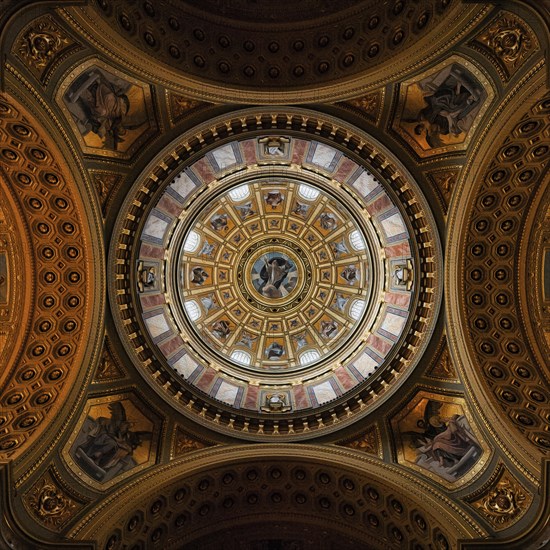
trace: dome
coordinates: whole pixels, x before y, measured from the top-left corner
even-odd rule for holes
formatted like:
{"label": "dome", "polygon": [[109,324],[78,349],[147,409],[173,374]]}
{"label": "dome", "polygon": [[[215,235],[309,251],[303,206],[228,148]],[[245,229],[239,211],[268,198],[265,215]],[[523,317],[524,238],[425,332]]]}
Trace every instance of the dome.
{"label": "dome", "polygon": [[[289,129],[272,129],[262,122],[263,127],[194,151],[186,161],[178,162],[143,200],[143,180],[134,185],[142,204],[140,215],[132,214],[136,227],[132,256],[127,261],[132,309],[142,337],[136,338],[133,324],[122,323],[122,336],[133,348],[133,357],[141,363],[145,348],[155,366],[154,378],[178,389],[169,401],[179,409],[184,394],[209,404],[235,428],[231,413],[243,424],[258,422],[256,437],[265,437],[260,422],[274,423],[290,437],[309,436],[295,416],[323,411],[331,415],[366,392],[377,396],[369,408],[386,398],[400,379],[407,376],[421,356],[423,343],[433,329],[433,315],[439,306],[437,279],[439,247],[427,205],[414,181],[388,152],[380,153],[375,163],[334,140]],[[414,224],[423,223],[423,235],[434,235],[430,248],[418,242]],[[345,127],[366,142],[378,143],[355,128]],[[242,116],[262,121],[262,112],[243,111]],[[135,213],[137,195],[130,193],[126,205]],[[121,210],[119,222],[128,221],[128,209]],[[429,289],[432,304],[419,299]],[[422,217],[411,205],[423,204]],[[117,274],[123,262],[114,255]],[[169,148],[178,151],[182,140]],[[387,165],[383,174],[376,162]],[[226,126],[231,122],[220,119],[219,124]],[[128,342],[128,326],[134,335]],[[190,135],[204,131],[196,127]]]}

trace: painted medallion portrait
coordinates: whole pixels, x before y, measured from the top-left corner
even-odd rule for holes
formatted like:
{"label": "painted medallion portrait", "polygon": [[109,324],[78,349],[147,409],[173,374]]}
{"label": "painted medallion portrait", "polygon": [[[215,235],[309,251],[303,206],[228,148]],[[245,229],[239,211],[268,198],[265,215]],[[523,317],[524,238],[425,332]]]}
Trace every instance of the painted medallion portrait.
{"label": "painted medallion portrait", "polygon": [[278,251],[276,252],[267,252],[257,259],[252,268],[252,275],[251,279],[255,289],[264,297],[274,299],[287,297],[294,290],[298,280],[298,273],[295,263],[284,253]]}

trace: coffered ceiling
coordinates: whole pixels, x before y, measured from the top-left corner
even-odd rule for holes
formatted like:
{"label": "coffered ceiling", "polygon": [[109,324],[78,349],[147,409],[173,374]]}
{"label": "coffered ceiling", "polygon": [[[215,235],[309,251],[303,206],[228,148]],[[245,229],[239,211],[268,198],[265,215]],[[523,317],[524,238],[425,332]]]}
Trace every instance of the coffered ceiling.
{"label": "coffered ceiling", "polygon": [[414,549],[543,548],[549,535],[550,250],[548,10],[525,0],[499,4],[454,0],[304,2],[90,0],[47,2],[3,2],[0,18],[0,454],[1,548],[196,549]]}

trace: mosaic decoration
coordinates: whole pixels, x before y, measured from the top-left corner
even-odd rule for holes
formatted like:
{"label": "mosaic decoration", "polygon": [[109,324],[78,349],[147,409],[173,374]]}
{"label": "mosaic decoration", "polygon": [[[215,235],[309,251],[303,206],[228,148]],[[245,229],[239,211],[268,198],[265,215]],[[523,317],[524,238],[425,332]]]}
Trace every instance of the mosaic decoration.
{"label": "mosaic decoration", "polygon": [[73,76],[62,84],[59,99],[63,105],[86,152],[115,157],[129,157],[146,138],[156,126],[153,116],[150,88],[110,68],[88,63],[76,77]]}
{"label": "mosaic decoration", "polygon": [[[136,289],[140,296],[144,328],[170,367],[196,387],[229,406],[270,413],[292,412],[332,401],[363,381],[382,364],[404,331],[417,275],[409,243],[409,232],[401,213],[376,179],[368,172],[329,145],[278,135],[232,142],[211,151],[176,176],[152,208],[141,232],[141,248],[135,265]],[[363,198],[368,217],[333,186],[312,177],[313,169],[333,175],[352,192]],[[232,180],[211,197],[208,182],[232,173]],[[294,168],[273,176],[265,173],[263,162],[274,162]],[[200,185],[206,185],[206,194],[184,215],[184,206]],[[334,366],[344,352],[347,358],[335,371]]]}
{"label": "mosaic decoration", "polygon": [[469,135],[473,130],[481,112],[487,107],[490,88],[479,72],[468,68],[463,64],[455,62],[426,73],[417,79],[403,83],[401,87],[399,111],[393,122],[393,128],[410,144],[421,157],[439,154],[458,149],[462,149]]}
{"label": "mosaic decoration", "polygon": [[465,404],[462,399],[428,394],[421,392],[392,420],[392,427],[398,442],[398,462],[411,465],[418,469],[435,474],[435,478],[440,478],[448,482],[454,482],[460,480],[479,462],[483,452],[482,444],[473,430],[465,412]]}
{"label": "mosaic decoration", "polygon": [[147,463],[152,459],[156,429],[153,421],[144,414],[131,398],[115,400],[106,398],[97,400],[90,406],[77,431],[71,440],[68,454],[69,464],[84,472],[95,482],[101,484],[107,483],[139,466]]}

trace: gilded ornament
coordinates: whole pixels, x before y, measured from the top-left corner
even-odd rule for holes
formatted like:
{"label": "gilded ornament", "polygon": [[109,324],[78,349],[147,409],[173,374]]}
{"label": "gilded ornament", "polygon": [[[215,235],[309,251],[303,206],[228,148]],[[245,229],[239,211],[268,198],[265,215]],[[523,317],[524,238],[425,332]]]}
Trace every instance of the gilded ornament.
{"label": "gilded ornament", "polygon": [[452,381],[458,381],[458,377],[453,365],[445,339],[443,345],[443,350],[433,365],[426,373],[428,377]]}
{"label": "gilded ornament", "polygon": [[376,121],[380,113],[382,101],[382,94],[379,92],[374,92],[358,98],[351,99],[347,103],[363,112],[367,117],[372,119],[372,120]]}
{"label": "gilded ornament", "polygon": [[497,476],[498,481],[483,493],[482,496],[476,499],[477,493],[467,499],[478,512],[498,530],[507,528],[514,523],[525,513],[532,501],[532,497],[516,479],[500,464],[500,472]]}
{"label": "gilded ornament", "polygon": [[493,56],[496,61],[506,70],[508,77],[514,74],[524,60],[534,49],[537,44],[535,39],[525,23],[511,14],[500,17],[489,26],[482,34],[477,37],[476,42],[482,45],[485,52]]}
{"label": "gilded ornament", "polygon": [[370,454],[380,456],[381,452],[378,429],[376,426],[371,426],[363,435],[356,439],[343,444],[343,446]]}
{"label": "gilded ornament", "polygon": [[77,511],[77,503],[67,496],[53,481],[50,476],[41,479],[33,488],[30,495],[26,499],[27,504],[37,518],[49,529],[56,531],[60,531],[63,527]]}
{"label": "gilded ornament", "polygon": [[203,104],[203,102],[198,101],[174,94],[170,94],[170,102],[173,120],[177,121],[182,118],[185,113]]}
{"label": "gilded ornament", "polygon": [[19,45],[19,53],[24,60],[30,65],[38,69],[42,69],[48,65],[58,52],[68,45],[69,42],[67,37],[50,19],[43,19],[27,30],[21,39]]}
{"label": "gilded ornament", "polygon": [[113,173],[106,172],[104,173],[98,173],[94,174],[94,181],[99,197],[103,210],[105,210],[106,205],[108,201],[110,195],[112,191],[120,180],[121,176]]}
{"label": "gilded ornament", "polygon": [[106,345],[105,345],[103,350],[102,355],[95,377],[95,382],[101,382],[105,380],[110,380],[114,379],[123,378],[124,374],[115,362]]}
{"label": "gilded ornament", "polygon": [[182,429],[178,427],[175,434],[173,450],[173,456],[176,457],[197,450],[201,449],[207,446],[203,443],[192,438],[183,431]]}

